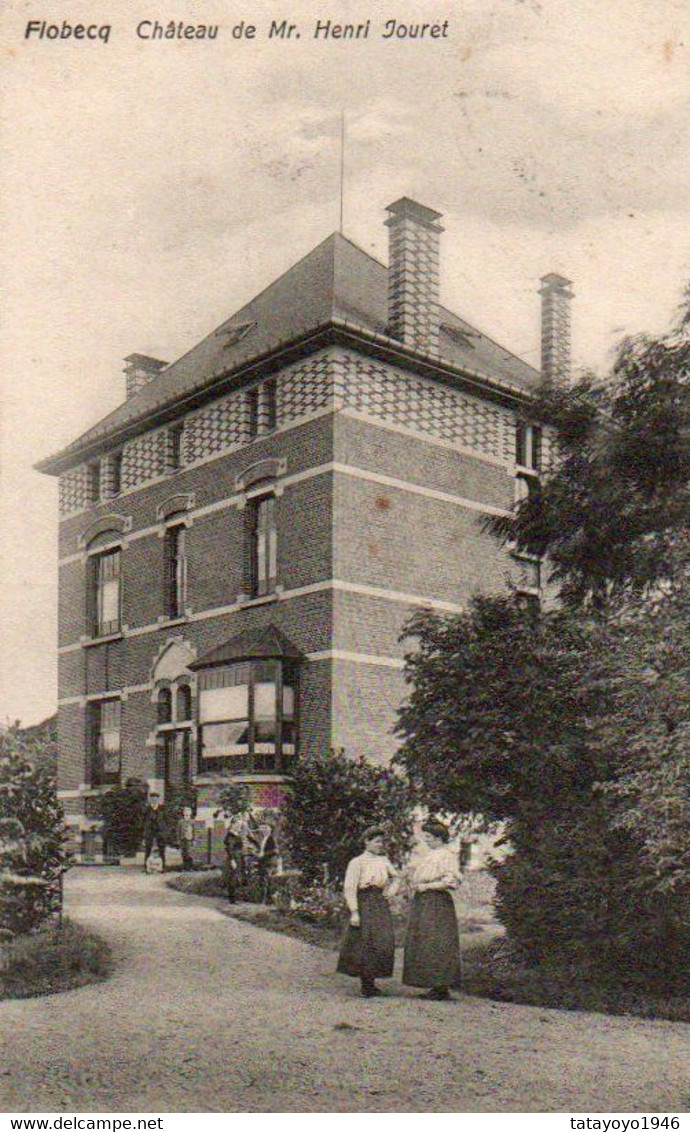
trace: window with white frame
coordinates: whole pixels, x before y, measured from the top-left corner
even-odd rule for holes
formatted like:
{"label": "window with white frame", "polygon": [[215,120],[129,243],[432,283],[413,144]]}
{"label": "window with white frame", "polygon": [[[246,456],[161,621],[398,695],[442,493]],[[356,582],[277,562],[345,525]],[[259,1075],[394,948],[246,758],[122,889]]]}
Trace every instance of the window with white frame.
{"label": "window with white frame", "polygon": [[519,421],[516,428],[516,452],[515,459],[518,466],[537,472],[541,469],[542,444],[542,428],[535,424]]}
{"label": "window with white frame", "polygon": [[167,528],[164,542],[165,564],[165,613],[168,618],[176,618],[184,616],[185,608],[187,570],[186,547],[186,528],[184,524],[177,524]]}
{"label": "window with white frame", "polygon": [[119,632],[121,627],[121,549],[116,547],[91,556],[90,565],[89,597],[91,628],[92,634],[97,637]]}
{"label": "window with white frame", "polygon": [[248,513],[248,541],[250,592],[252,598],[264,596],[275,592],[277,580],[277,545],[276,498],[274,494],[266,494],[250,500],[247,505]]}

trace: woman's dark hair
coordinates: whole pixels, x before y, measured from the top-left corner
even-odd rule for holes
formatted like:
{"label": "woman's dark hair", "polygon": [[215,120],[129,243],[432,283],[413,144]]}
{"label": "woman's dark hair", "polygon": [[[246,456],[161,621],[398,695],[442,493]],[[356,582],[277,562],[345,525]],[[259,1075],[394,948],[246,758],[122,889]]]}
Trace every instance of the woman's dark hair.
{"label": "woman's dark hair", "polygon": [[363,843],[378,837],[383,838],[385,837],[385,832],[382,826],[372,826],[367,828],[362,832],[362,836],[361,838]]}
{"label": "woman's dark hair", "polygon": [[423,831],[441,840],[446,844],[450,838],[450,832],[446,824],[435,818],[429,818],[422,826]]}

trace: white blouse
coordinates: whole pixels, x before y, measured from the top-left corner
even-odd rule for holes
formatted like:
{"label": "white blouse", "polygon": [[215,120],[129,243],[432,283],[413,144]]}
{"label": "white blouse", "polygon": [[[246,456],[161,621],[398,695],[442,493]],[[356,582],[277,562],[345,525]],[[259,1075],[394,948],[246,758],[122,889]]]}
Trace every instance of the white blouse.
{"label": "white blouse", "polygon": [[359,889],[370,887],[384,889],[396,875],[395,869],[387,857],[370,853],[366,851],[361,855],[352,859],[349,863],[346,871],[344,883],[344,898],[349,910],[354,913],[358,911],[358,903],[357,894]]}
{"label": "white blouse", "polygon": [[422,885],[443,880],[447,880],[446,890],[453,890],[460,882],[459,864],[457,854],[444,846],[435,849],[431,849],[421,858],[413,871],[411,881],[413,886],[416,890]]}

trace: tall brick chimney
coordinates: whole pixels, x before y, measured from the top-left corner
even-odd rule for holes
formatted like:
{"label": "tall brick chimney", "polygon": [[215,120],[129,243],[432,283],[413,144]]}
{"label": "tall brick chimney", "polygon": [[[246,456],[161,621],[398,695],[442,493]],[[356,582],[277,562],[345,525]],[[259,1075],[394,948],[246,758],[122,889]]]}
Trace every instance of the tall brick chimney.
{"label": "tall brick chimney", "polygon": [[541,369],[543,378],[547,383],[567,379],[570,373],[571,361],[571,303],[573,296],[571,281],[555,273],[550,273],[541,278],[542,286],[539,293],[542,297],[541,336]]}
{"label": "tall brick chimney", "polygon": [[148,356],[134,353],[124,359],[126,363],[124,370],[126,381],[126,398],[128,399],[146,385],[166,367],[169,363]]}
{"label": "tall brick chimney", "polygon": [[432,354],[439,353],[439,264],[440,236],[443,230],[439,223],[441,214],[405,197],[388,206],[389,219],[385,222],[389,229],[388,333],[408,346]]}

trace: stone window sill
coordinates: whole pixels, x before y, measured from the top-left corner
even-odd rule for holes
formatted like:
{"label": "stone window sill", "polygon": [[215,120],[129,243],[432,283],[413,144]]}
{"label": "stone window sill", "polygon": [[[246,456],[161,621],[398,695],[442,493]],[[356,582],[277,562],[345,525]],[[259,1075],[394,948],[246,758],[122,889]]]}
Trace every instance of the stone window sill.
{"label": "stone window sill", "polygon": [[90,647],[119,640],[123,638],[123,631],[121,630],[117,632],[96,637],[83,638],[81,642],[84,648]]}
{"label": "stone window sill", "polygon": [[240,608],[246,608],[268,604],[278,601],[281,595],[281,591],[277,589],[273,593],[259,596],[260,597],[250,598],[242,596],[238,597],[238,604]]}
{"label": "stone window sill", "polygon": [[161,628],[167,628],[176,626],[186,624],[190,613],[186,612],[184,614],[171,618],[164,616],[158,617],[158,626]]}

